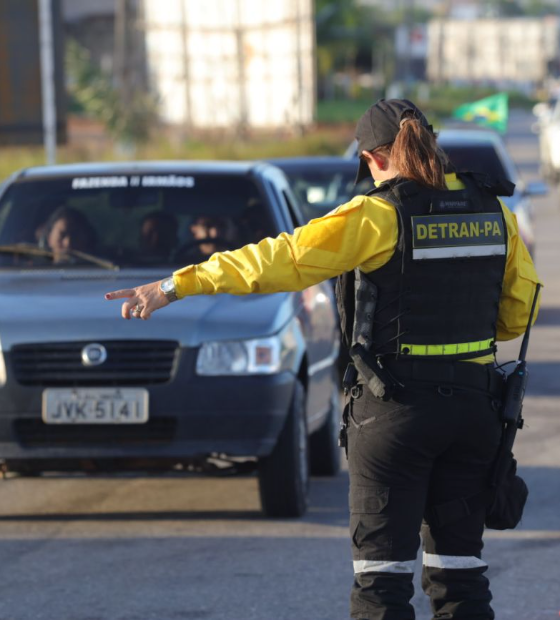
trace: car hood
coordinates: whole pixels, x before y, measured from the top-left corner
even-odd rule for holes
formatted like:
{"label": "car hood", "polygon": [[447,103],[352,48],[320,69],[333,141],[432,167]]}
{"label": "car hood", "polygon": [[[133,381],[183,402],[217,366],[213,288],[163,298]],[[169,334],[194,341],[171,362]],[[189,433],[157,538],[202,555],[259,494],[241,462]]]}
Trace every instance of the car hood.
{"label": "car hood", "polygon": [[5,352],[15,344],[25,343],[120,339],[176,339],[184,346],[196,347],[205,341],[255,338],[276,333],[293,317],[300,302],[300,295],[296,293],[281,293],[270,295],[233,296],[225,295],[191,297],[175,303],[156,313],[147,321],[136,320],[124,321],[120,315],[121,301],[108,302],[103,298],[107,291],[128,288],[165,277],[169,273],[79,272],[5,272],[0,274],[0,342]]}

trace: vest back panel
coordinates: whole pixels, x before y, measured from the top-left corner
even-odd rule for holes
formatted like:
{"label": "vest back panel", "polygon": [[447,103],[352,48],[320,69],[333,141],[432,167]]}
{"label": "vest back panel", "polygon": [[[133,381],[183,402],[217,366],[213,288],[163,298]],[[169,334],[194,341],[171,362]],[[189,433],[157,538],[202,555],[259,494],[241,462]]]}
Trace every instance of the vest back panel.
{"label": "vest back panel", "polygon": [[364,276],[377,288],[377,299],[371,332],[370,351],[376,355],[429,359],[469,359],[493,352],[499,303],[502,287],[507,249],[507,230],[500,203],[494,195],[468,178],[463,179],[467,189],[459,191],[434,191],[410,181],[398,181],[373,192],[395,206],[399,228],[397,248],[389,262],[381,268]]}

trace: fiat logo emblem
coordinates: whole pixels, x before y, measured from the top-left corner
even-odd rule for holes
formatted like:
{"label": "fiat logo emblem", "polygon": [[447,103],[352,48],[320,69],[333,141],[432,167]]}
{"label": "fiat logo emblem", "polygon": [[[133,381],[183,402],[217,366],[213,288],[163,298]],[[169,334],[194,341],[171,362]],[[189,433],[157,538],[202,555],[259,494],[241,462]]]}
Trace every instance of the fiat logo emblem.
{"label": "fiat logo emblem", "polygon": [[82,362],[84,366],[98,366],[104,363],[107,359],[107,351],[105,347],[101,344],[97,343],[91,343],[84,347],[81,352],[81,356]]}

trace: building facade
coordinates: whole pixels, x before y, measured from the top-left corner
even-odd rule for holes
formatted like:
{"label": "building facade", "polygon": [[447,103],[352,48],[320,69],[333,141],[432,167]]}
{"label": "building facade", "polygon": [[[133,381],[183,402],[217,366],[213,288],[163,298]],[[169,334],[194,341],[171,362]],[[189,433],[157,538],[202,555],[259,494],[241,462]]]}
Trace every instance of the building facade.
{"label": "building facade", "polygon": [[313,122],[315,106],[315,77],[314,64],[315,42],[312,0],[285,0],[281,2],[264,2],[260,0],[165,0],[166,10],[161,11],[161,0],[143,0],[143,17],[149,80],[160,101],[161,118],[168,123],[196,129],[248,130],[252,129],[303,128]]}
{"label": "building facade", "polygon": [[560,46],[559,18],[553,16],[543,18],[528,18],[457,20],[432,20],[428,26],[428,44],[427,75],[430,80],[436,82],[455,82],[493,84],[503,87],[534,87],[543,83],[557,62]]}

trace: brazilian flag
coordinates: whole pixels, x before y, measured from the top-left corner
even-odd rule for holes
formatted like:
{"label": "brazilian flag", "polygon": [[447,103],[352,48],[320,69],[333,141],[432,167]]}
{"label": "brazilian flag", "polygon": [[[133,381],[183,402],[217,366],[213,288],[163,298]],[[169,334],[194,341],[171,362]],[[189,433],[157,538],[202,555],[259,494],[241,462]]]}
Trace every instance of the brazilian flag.
{"label": "brazilian flag", "polygon": [[500,93],[469,103],[465,103],[453,111],[452,116],[455,118],[476,123],[480,125],[494,129],[503,134],[507,131],[508,117],[508,93]]}

